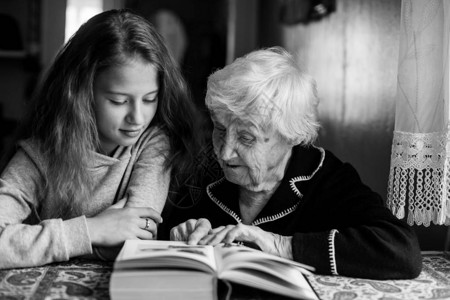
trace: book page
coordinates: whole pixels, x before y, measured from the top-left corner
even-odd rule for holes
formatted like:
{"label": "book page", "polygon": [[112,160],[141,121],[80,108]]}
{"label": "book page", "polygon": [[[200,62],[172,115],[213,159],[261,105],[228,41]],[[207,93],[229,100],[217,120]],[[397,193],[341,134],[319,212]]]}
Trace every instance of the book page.
{"label": "book page", "polygon": [[238,283],[269,291],[274,292],[292,297],[298,297],[306,299],[317,299],[317,298],[312,288],[307,281],[303,274],[311,274],[312,267],[293,261],[272,255],[250,248],[243,246],[225,246],[215,246],[216,256],[221,257],[218,261],[219,275],[220,279]]}
{"label": "book page", "polygon": [[114,269],[135,269],[158,268],[182,268],[200,270],[214,274],[217,269],[216,262],[214,256],[214,251],[212,246],[198,245],[188,245],[184,242],[147,240],[127,240],[118,256],[114,265]]}
{"label": "book page", "polygon": [[220,258],[218,268],[221,269],[221,265],[224,263],[227,269],[236,264],[240,264],[243,262],[255,261],[259,263],[260,261],[264,260],[269,266],[284,265],[296,267],[304,274],[311,274],[315,269],[311,266],[303,264],[298,262],[273,255],[255,249],[240,245],[236,244],[221,244],[214,247],[215,255]]}

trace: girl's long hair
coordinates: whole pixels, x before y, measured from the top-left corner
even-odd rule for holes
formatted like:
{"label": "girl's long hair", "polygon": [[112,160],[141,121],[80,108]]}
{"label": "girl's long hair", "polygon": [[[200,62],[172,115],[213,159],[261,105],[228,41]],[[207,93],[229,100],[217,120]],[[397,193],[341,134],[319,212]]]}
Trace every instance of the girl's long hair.
{"label": "girl's long hair", "polygon": [[144,18],[126,9],[103,12],[93,17],[82,26],[58,53],[52,65],[44,76],[34,95],[27,115],[19,130],[18,139],[30,138],[36,143],[48,166],[43,175],[45,179],[45,194],[53,196],[54,207],[58,208],[52,217],[67,217],[79,214],[83,201],[88,200],[92,189],[87,167],[99,145],[94,109],[93,85],[97,73],[110,66],[123,64],[128,58],[139,56],[155,66],[158,71],[159,88],[157,113],[149,126],[159,126],[169,137],[171,148],[170,153],[166,154],[166,168],[172,168],[172,172],[187,173],[193,162],[193,158],[199,145],[196,135],[196,108],[191,100],[189,90],[175,62],[169,53],[161,37],[151,23]]}

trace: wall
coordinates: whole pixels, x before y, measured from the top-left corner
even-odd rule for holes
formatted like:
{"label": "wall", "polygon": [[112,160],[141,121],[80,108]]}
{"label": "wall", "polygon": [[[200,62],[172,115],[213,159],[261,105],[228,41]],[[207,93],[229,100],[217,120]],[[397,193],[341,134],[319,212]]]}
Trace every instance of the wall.
{"label": "wall", "polygon": [[63,46],[64,42],[65,34],[66,0],[42,0],[41,36],[41,47],[40,56],[41,64],[44,70],[48,68],[60,48]]}
{"label": "wall", "polygon": [[[24,104],[27,81],[26,51],[27,41],[27,35],[29,11],[27,2],[14,0],[4,0],[0,2],[0,13],[12,17],[17,22],[19,38],[23,47],[14,51],[5,51],[2,49],[0,56],[0,103],[3,113],[1,117],[7,117],[8,119],[15,120],[21,116],[21,111]],[[11,36],[11,40],[15,40],[17,35],[12,36],[10,31],[12,27],[7,28],[2,28],[3,36]],[[1,41],[7,45],[8,42]]]}
{"label": "wall", "polygon": [[151,1],[133,0],[127,0],[124,5],[130,8],[142,15],[153,21],[155,13],[161,10],[169,11],[178,17],[184,30],[186,39],[186,48],[183,56],[180,61],[180,65],[184,75],[188,82],[195,100],[199,107],[204,107],[204,99],[206,91],[206,78],[216,69],[224,66],[226,58],[227,24],[227,0],[192,0],[188,1],[182,0],[155,0]]}
{"label": "wall", "polygon": [[235,58],[240,57],[257,48],[258,32],[258,25],[259,5],[258,0],[247,0],[243,1],[239,0],[228,0],[228,17],[227,40],[227,64],[231,63]]}
{"label": "wall", "polygon": [[337,1],[337,11],[318,23],[285,27],[283,31],[286,48],[296,54],[299,60],[316,79],[321,100],[319,111],[323,127],[319,142],[324,146],[331,149],[341,158],[352,163],[358,170],[363,180],[386,199],[387,181],[389,170],[390,150],[394,120],[400,15],[400,0],[369,1],[347,1]]}
{"label": "wall", "polygon": [[[2,39],[0,42],[0,154],[10,143],[13,133],[18,121],[22,116],[23,111],[35,81],[38,70],[38,64],[36,55],[36,44],[39,34],[35,23],[39,18],[39,6],[37,0],[2,0],[0,3],[0,13],[2,16],[0,30],[0,35]],[[15,26],[10,23],[5,23],[5,18],[14,18]]]}

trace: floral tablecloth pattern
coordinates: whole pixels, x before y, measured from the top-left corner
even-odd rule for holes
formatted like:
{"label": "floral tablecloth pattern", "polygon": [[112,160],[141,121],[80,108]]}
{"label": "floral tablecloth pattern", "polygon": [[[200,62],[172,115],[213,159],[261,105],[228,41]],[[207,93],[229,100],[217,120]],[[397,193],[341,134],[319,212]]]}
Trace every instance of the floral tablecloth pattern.
{"label": "floral tablecloth pattern", "polygon": [[442,253],[432,252],[423,252],[423,269],[418,278],[411,280],[386,280],[382,281],[352,278],[337,276],[308,276],[309,281],[318,295],[322,300],[350,300],[355,299],[376,300],[385,300],[406,299],[404,300],[425,299],[450,299],[450,260],[446,259]]}
{"label": "floral tablecloth pattern", "polygon": [[[78,259],[65,263],[52,264],[41,267],[5,270],[0,270],[0,300],[19,299],[109,299],[109,282],[112,269],[112,263],[99,262]],[[388,300],[403,299],[407,300],[422,299],[450,299],[450,262],[442,253],[432,252],[423,252],[423,270],[418,278],[411,280],[387,280],[381,281],[335,276],[326,276],[312,275],[307,277],[321,300],[332,300],[371,299]],[[255,293],[263,299],[273,299],[270,294]],[[278,296],[272,296],[277,299],[288,299]]]}
{"label": "floral tablecloth pattern", "polygon": [[14,299],[109,299],[109,284],[112,268],[112,263],[99,262],[86,260],[77,259],[66,263],[52,264],[41,267],[6,270],[0,270],[0,300]]}

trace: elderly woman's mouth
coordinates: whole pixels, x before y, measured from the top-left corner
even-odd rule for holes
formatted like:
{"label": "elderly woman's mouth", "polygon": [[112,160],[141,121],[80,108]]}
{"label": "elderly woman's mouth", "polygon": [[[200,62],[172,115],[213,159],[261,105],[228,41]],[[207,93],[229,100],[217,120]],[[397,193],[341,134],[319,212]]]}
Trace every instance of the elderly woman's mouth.
{"label": "elderly woman's mouth", "polygon": [[225,163],[225,166],[228,168],[236,168],[241,167],[241,165],[231,164]]}

